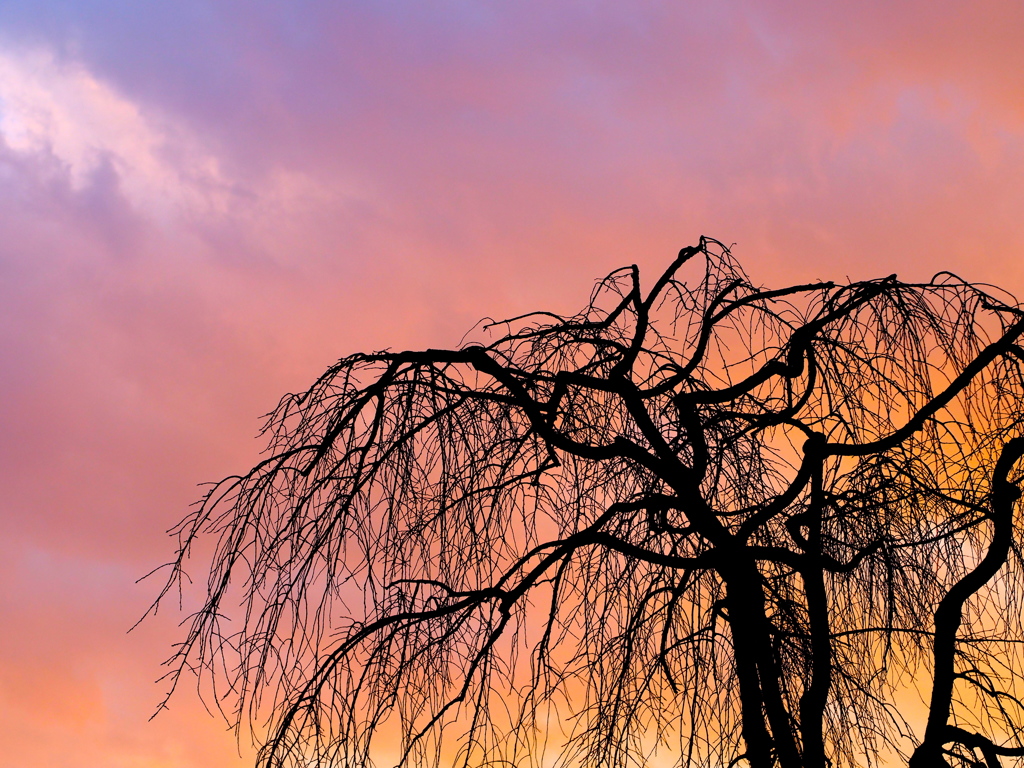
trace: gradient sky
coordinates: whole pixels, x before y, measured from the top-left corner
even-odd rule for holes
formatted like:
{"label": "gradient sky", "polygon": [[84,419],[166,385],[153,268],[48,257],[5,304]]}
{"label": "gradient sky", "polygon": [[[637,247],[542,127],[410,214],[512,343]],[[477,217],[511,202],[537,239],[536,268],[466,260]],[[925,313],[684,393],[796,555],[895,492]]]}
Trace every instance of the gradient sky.
{"label": "gradient sky", "polygon": [[454,345],[478,318],[581,307],[596,276],[633,261],[651,273],[704,233],[729,243],[757,281],[775,285],[812,278],[926,277],[944,268],[1024,294],[1024,3],[1007,2],[668,2],[245,0],[0,0],[0,638],[0,767],[231,768],[245,764],[232,737],[187,688],[151,723],[163,687],[154,683],[183,617],[170,608],[129,635],[159,585],[134,580],[173,554],[165,531],[201,493],[198,484],[247,467],[257,457],[259,416],[345,353],[368,349]]}

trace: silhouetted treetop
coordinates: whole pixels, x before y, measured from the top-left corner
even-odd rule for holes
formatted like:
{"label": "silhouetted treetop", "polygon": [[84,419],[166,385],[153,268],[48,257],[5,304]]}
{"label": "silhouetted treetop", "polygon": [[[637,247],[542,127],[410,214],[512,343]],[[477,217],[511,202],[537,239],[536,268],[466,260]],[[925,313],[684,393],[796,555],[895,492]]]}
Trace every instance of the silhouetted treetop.
{"label": "silhouetted treetop", "polygon": [[477,341],[458,348],[348,355],[304,392],[284,397],[265,425],[269,453],[255,468],[217,484],[176,530],[180,547],[168,589],[175,587],[196,540],[215,542],[206,597],[170,664],[174,685],[185,670],[197,672],[232,722],[269,728],[259,757],[263,766],[466,765],[688,765],[817,768],[908,761],[915,768],[1018,764],[1024,752],[1020,670],[1022,568],[1019,490],[1024,400],[1024,312],[1011,297],[944,272],[921,284],[883,279],[764,288],[753,283],[722,244],[703,238],[648,284],[633,266],[604,277],[579,315],[538,313],[480,327]]}

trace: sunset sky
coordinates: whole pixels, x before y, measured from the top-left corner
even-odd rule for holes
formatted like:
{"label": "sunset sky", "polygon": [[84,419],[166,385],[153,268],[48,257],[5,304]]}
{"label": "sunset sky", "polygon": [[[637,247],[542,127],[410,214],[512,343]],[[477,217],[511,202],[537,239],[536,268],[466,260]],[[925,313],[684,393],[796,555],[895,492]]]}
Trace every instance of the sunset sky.
{"label": "sunset sky", "polygon": [[815,278],[926,277],[943,268],[1024,294],[1024,10],[1022,2],[668,2],[248,0],[0,0],[0,646],[0,767],[5,768],[235,768],[248,753],[187,687],[150,723],[165,686],[155,683],[184,617],[170,605],[129,635],[160,585],[135,580],[172,556],[167,530],[201,494],[199,484],[246,468],[257,457],[259,420],[285,392],[301,389],[337,357],[357,350],[455,345],[478,318],[580,308],[596,278],[625,263],[653,272],[704,233],[731,244],[756,281],[774,285]]}

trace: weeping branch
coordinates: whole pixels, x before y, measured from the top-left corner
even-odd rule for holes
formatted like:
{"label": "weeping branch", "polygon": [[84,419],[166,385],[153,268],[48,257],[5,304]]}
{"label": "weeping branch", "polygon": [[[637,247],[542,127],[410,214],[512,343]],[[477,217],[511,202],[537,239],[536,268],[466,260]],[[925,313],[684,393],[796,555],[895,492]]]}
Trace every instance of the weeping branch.
{"label": "weeping branch", "polygon": [[[181,588],[192,551],[211,548],[206,593],[168,665],[171,692],[185,675],[198,675],[201,689],[238,729],[251,723],[261,737],[260,766],[479,765],[642,765],[654,754],[663,763],[785,768],[873,765],[902,758],[915,767],[997,765],[1024,759],[1024,692],[1020,691],[1022,575],[1017,515],[1024,443],[1023,310],[1012,300],[943,272],[928,283],[902,283],[895,276],[846,284],[816,282],[781,288],[755,286],[722,243],[706,239],[682,252],[647,290],[635,265],[609,274],[576,316],[540,313],[493,324],[461,349],[354,354],[331,366],[307,391],[283,398],[265,424],[268,455],[248,472],[219,482],[174,531],[179,549],[161,598]],[[927,715],[918,723],[897,705],[916,689],[926,699]]]}

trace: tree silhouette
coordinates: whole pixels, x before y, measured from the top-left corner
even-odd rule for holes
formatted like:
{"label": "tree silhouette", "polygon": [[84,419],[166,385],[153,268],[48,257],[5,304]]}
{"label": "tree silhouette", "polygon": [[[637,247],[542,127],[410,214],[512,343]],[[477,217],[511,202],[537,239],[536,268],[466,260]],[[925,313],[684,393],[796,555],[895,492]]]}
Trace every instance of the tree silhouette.
{"label": "tree silhouette", "polygon": [[215,542],[207,596],[170,664],[173,685],[185,671],[196,671],[234,724],[263,723],[269,730],[258,760],[267,767],[419,764],[618,766],[656,764],[808,768],[906,762],[914,767],[995,765],[1024,756],[1024,706],[1020,684],[1022,558],[1017,501],[1024,444],[1023,312],[1015,301],[946,273],[916,285],[893,277],[841,285],[823,281],[779,289],[756,287],[721,243],[706,239],[685,250],[645,292],[635,265],[600,281],[586,309],[572,317],[538,313],[483,327],[490,340],[456,349],[356,354],[337,362],[305,393],[285,397],[268,419],[269,455],[250,472],[218,483],[176,530],[180,550],[164,595],[179,583],[195,542]]}

